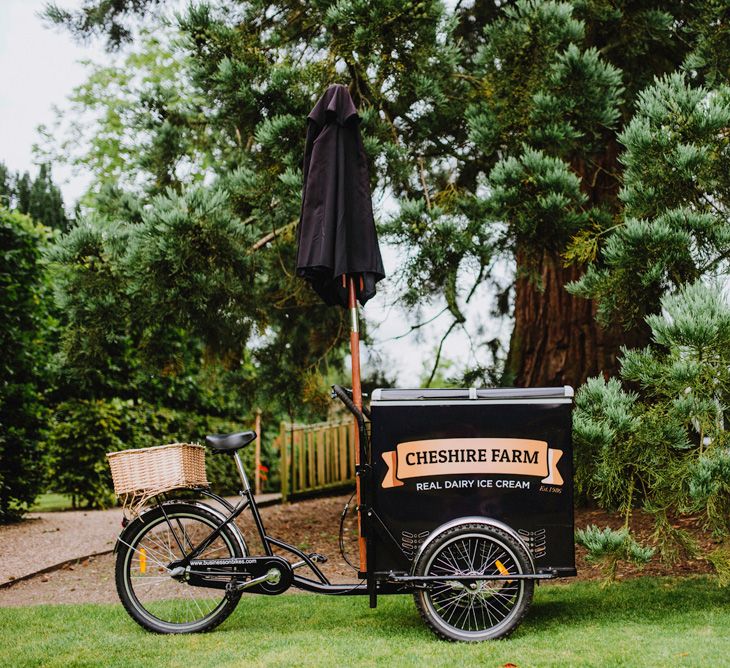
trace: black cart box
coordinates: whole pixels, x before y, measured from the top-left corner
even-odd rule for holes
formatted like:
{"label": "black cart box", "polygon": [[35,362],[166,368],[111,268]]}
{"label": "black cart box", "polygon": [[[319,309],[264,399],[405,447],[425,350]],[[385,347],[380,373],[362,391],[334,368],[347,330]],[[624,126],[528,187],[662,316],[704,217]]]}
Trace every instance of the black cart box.
{"label": "black cart box", "polygon": [[[507,525],[523,539],[533,554],[536,571],[575,576],[571,425],[572,387],[555,388],[505,389],[377,389],[372,396],[371,462],[374,472],[373,508],[409,558],[415,557],[421,544],[431,532],[449,521],[470,517],[489,518]],[[384,545],[375,551],[375,571],[381,573],[400,568],[395,555]]]}

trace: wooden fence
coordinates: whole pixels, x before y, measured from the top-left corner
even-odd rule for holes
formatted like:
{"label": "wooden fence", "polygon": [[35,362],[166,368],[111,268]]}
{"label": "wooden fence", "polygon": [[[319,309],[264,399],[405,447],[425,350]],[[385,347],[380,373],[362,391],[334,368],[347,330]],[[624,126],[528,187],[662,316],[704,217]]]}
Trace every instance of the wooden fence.
{"label": "wooden fence", "polygon": [[304,492],[310,492],[355,483],[355,467],[353,447],[354,432],[353,420],[349,418],[340,420],[306,425],[282,423],[279,435],[273,443],[280,456],[281,492],[283,500]]}

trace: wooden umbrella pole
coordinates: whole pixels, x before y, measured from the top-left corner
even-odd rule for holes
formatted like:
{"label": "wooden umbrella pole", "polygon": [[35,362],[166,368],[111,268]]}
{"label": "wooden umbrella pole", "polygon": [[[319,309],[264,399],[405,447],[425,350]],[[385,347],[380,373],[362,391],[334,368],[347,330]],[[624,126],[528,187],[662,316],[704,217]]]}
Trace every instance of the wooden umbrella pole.
{"label": "wooden umbrella pole", "polygon": [[[358,309],[356,297],[355,280],[354,276],[348,276],[348,305],[351,319],[350,340],[352,379],[352,399],[358,410],[362,410],[362,400],[360,364],[359,329]],[[367,569],[366,541],[362,536],[360,515],[358,512],[360,571],[364,573]],[[356,468],[360,466],[360,434],[357,419],[355,419],[354,430],[354,450]],[[356,479],[356,494],[358,508],[361,504],[360,481],[359,475]]]}

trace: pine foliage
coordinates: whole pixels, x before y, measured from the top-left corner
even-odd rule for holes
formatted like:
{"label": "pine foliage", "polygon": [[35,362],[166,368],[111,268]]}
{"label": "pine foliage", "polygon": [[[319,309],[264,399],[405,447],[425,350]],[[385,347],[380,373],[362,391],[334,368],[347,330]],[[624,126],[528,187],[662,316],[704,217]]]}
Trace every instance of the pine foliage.
{"label": "pine foliage", "polygon": [[490,203],[494,210],[511,223],[505,240],[517,245],[523,245],[534,251],[538,248],[560,248],[569,236],[576,232],[586,220],[586,214],[582,208],[587,199],[580,189],[580,181],[565,162],[558,158],[549,156],[525,146],[519,158],[511,157],[499,162],[491,172],[490,179],[493,189]]}
{"label": "pine foliage", "polygon": [[626,150],[621,159],[626,168],[621,196],[625,206],[626,220],[609,237],[601,254],[602,264],[591,266],[585,276],[571,288],[577,293],[598,298],[600,302],[598,314],[604,323],[615,319],[629,325],[658,310],[660,299],[666,292],[703,277],[727,272],[730,243],[730,179],[727,165],[730,158],[730,88],[723,86],[713,90],[693,84],[682,74],[674,74],[660,79],[639,95],[636,114],[620,136]]}
{"label": "pine foliage", "polygon": [[726,543],[718,547],[709,553],[707,558],[712,564],[718,575],[718,586],[723,587],[730,586],[730,548]]}
{"label": "pine foliage", "polygon": [[578,543],[586,548],[588,552],[587,561],[602,563],[606,585],[616,580],[618,564],[622,561],[627,561],[639,565],[644,565],[654,556],[654,551],[651,547],[642,546],[632,537],[626,528],[615,530],[608,528],[600,529],[594,525],[589,525],[584,529],[576,530],[576,539]]}
{"label": "pine foliage", "polygon": [[672,558],[678,549],[693,549],[686,535],[672,526],[672,519],[683,514],[700,514],[707,530],[718,538],[730,534],[730,439],[726,428],[730,398],[730,305],[721,290],[696,282],[662,299],[662,314],[646,318],[652,332],[653,345],[645,349],[623,351],[621,380],[636,391],[627,391],[619,379],[591,378],[577,394],[574,429],[577,458],[577,485],[579,493],[596,498],[603,507],[621,510],[626,516],[626,527],[632,509],[642,507],[655,517],[655,538],[666,558]]}

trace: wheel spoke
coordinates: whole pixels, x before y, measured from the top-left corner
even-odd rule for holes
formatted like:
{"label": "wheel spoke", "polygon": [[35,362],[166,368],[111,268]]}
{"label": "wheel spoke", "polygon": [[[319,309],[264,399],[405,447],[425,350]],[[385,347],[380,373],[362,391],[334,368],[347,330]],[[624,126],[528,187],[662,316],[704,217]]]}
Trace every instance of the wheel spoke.
{"label": "wheel spoke", "polygon": [[168,562],[176,559],[173,554],[171,554],[167,546],[162,541],[157,539],[151,535],[144,536],[145,545],[145,549],[150,550],[148,543],[159,549],[153,551],[158,555],[159,560]]}
{"label": "wheel spoke", "polygon": [[[163,569],[167,570],[167,566],[163,562],[159,561],[153,557],[150,557],[149,550],[145,547],[146,557],[150,559],[154,563]],[[130,547],[131,550],[137,554],[140,554],[140,549],[134,547]]]}
{"label": "wheel spoke", "polygon": [[[136,611],[135,618],[146,626],[155,630],[162,624],[164,630],[196,630],[225,611],[226,593],[220,589],[205,589],[205,595],[201,597],[201,587],[193,587],[182,580],[173,578],[159,571],[167,572],[167,563],[181,559],[180,544],[187,550],[198,544],[216,528],[217,520],[201,511],[176,511],[168,510],[167,515],[152,519],[148,525],[143,527],[128,547],[124,561],[124,576],[129,602]],[[228,534],[224,531],[198,557],[202,559],[231,558],[240,556]],[[143,548],[147,565],[139,557]]]}
{"label": "wheel spoke", "polygon": [[436,562],[442,566],[442,572],[451,574],[458,573],[459,569],[455,563],[444,554],[440,554]]}
{"label": "wheel spoke", "polygon": [[519,551],[520,546],[505,533],[496,529],[486,530],[474,525],[468,525],[465,529],[458,528],[423,554],[424,566],[417,571],[423,575],[444,577],[444,582],[435,582],[429,589],[417,594],[417,601],[422,601],[431,613],[423,618],[440,633],[456,639],[482,639],[501,636],[510,631],[524,613],[526,592],[532,593],[532,584],[514,580],[478,580],[459,583],[457,579],[460,575],[501,576],[507,572],[517,574],[525,572],[526,560]]}

